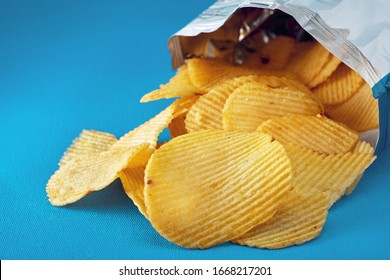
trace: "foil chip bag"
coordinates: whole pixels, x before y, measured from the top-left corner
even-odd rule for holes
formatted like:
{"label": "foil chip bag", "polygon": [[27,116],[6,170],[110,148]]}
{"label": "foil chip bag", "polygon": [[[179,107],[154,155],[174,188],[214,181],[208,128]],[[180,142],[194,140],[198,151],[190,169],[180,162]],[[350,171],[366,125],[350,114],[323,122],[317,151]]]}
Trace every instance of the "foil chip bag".
{"label": "foil chip bag", "polygon": [[172,58],[172,64],[175,69],[185,63],[186,59],[197,57],[205,57],[222,58],[233,64],[243,64],[249,55],[268,43],[271,39],[281,35],[294,38],[298,42],[315,40],[347,66],[358,73],[372,89],[373,96],[378,99],[379,113],[379,128],[366,131],[360,133],[360,138],[376,146],[376,153],[383,151],[387,144],[387,137],[389,130],[389,121],[390,61],[390,3],[383,0],[377,0],[368,2],[363,0],[328,0],[324,1],[316,0],[219,0],[169,39],[168,45]]}
{"label": "foil chip bag", "polygon": [[[279,0],[265,1],[219,0],[192,22],[170,38],[169,47],[177,73],[167,83],[144,95],[140,101],[146,102],[167,98],[177,98],[164,110],[118,139],[110,133],[86,129],[76,138],[60,160],[58,169],[50,178],[45,189],[51,205],[63,206],[77,201],[90,193],[108,187],[115,179],[120,179],[125,192],[158,233],[172,243],[187,248],[205,249],[227,242],[258,248],[278,249],[302,244],[318,237],[324,227],[329,210],[342,196],[351,194],[366,170],[376,158],[374,151],[375,144],[377,153],[385,148],[387,140],[390,56],[389,43],[389,22],[385,17],[385,8],[390,6],[382,2],[306,0],[296,1]],[[165,142],[158,142],[160,133],[167,128],[172,138]]]}

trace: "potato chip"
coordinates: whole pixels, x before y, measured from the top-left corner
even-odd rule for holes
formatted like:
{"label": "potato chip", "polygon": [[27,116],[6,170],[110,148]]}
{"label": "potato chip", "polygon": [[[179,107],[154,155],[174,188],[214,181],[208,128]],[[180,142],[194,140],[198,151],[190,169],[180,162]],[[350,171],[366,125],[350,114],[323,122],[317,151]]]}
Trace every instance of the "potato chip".
{"label": "potato chip", "polygon": [[329,194],[322,192],[301,192],[293,190],[288,193],[287,197],[282,206],[274,217],[268,221],[256,227],[238,239],[233,240],[234,243],[254,247],[274,249],[282,248],[303,243],[313,239],[319,236],[325,223],[328,211],[329,201]]}
{"label": "potato chip", "polygon": [[[356,146],[354,152],[359,153],[364,153],[369,155],[374,156],[374,148],[368,143],[364,141],[363,142],[359,142]],[[358,184],[362,177],[364,172],[362,172],[354,181],[346,190],[345,194],[348,195],[350,195],[354,190]]]}
{"label": "potato chip", "polygon": [[284,73],[283,71],[269,70],[256,67],[248,67],[241,65],[233,65],[225,61],[220,59],[204,58],[192,58],[187,61],[188,69],[191,80],[195,86],[201,89],[205,92],[210,90],[216,85],[222,81],[238,77],[240,76],[255,75],[282,76]]}
{"label": "potato chip", "polygon": [[374,149],[368,142],[364,141],[359,141],[356,146],[354,150],[354,152],[359,153],[364,153],[373,156],[374,154]]}
{"label": "potato chip", "polygon": [[291,88],[274,88],[262,83],[247,83],[234,91],[227,100],[223,112],[223,128],[227,130],[249,131],[255,131],[258,126],[263,122],[271,118],[298,114],[303,115],[315,115],[322,112],[322,106],[318,103],[318,99],[314,95]]}
{"label": "potato chip", "polygon": [[79,158],[81,157],[94,155],[104,151],[108,149],[111,145],[117,141],[117,139],[114,135],[104,132],[93,130],[83,130],[81,134],[77,138],[73,140],[72,145],[68,148],[59,162],[59,166],[64,165],[75,158]]}
{"label": "potato chip", "polygon": [[185,123],[186,129],[190,132],[198,131],[206,129],[222,129],[222,113],[226,100],[233,91],[244,84],[254,82],[264,83],[272,87],[288,87],[309,92],[311,91],[302,84],[290,78],[286,77],[264,76],[250,75],[248,76],[243,76],[223,81],[214,87],[207,93],[201,96],[197,102],[192,106],[187,115]]}
{"label": "potato chip", "polygon": [[[337,67],[335,64],[335,60],[332,56],[322,45],[317,42],[308,42],[297,44],[298,51],[296,53],[292,54],[288,64],[285,69],[288,72],[296,73],[300,78],[302,82],[310,88],[314,88],[316,86],[322,81],[326,79],[321,78],[327,73],[331,74]],[[326,70],[321,75],[321,71],[324,69]],[[331,71],[332,67],[335,68]],[[326,64],[329,62],[331,64]]]}
{"label": "potato chip", "polygon": [[119,177],[118,173],[126,166],[128,162],[134,160],[139,161],[139,158],[144,156],[149,150],[149,145],[146,143],[128,149],[125,154],[117,151],[106,151],[94,156],[79,158],[75,158],[59,168],[51,177],[48,182],[46,189],[49,201],[52,205],[61,206],[75,202],[92,192],[97,191],[106,187]]}
{"label": "potato chip", "polygon": [[328,60],[321,70],[320,71],[314,78],[309,85],[310,88],[313,88],[317,86],[327,80],[336,70],[340,64],[341,62],[337,57],[331,54],[330,53]]}
{"label": "potato chip", "polygon": [[138,208],[143,215],[147,218],[147,214],[145,205],[144,200],[144,193],[143,195],[144,187],[144,178],[145,166],[133,168],[126,168],[120,172],[119,177],[122,183],[125,192]]}
{"label": "potato chip", "polygon": [[338,200],[341,196],[345,194],[347,188],[353,184],[353,183],[371,163],[375,160],[374,156],[364,153],[351,152],[335,154],[321,154],[310,149],[307,149],[295,144],[288,144],[284,146],[291,161],[293,172],[293,188],[305,192],[329,192],[330,196],[330,206]]}
{"label": "potato chip", "polygon": [[177,105],[174,113],[174,117],[171,122],[168,126],[170,133],[171,138],[175,138],[176,137],[187,133],[187,130],[185,126],[185,122],[187,115],[188,112],[193,105],[199,98],[199,96],[195,95],[196,96],[183,97],[176,101]]}
{"label": "potato chip", "polygon": [[345,124],[349,127],[360,132],[366,131],[372,129],[378,128],[378,102],[372,95],[372,91],[370,87],[367,83],[364,83],[362,87],[349,99],[343,103],[331,106],[325,106],[325,113],[331,118],[336,121],[341,122]]}
{"label": "potato chip", "polygon": [[156,147],[157,138],[160,133],[168,124],[171,121],[175,107],[175,102],[153,118],[137,128],[123,136],[106,150],[90,156],[77,157],[71,160],[67,161],[52,175],[47,184],[46,190],[49,200],[53,205],[60,206],[75,202],[91,192],[100,190],[106,187],[119,177],[120,171],[127,167],[130,168],[145,166]]}
{"label": "potato chip", "polygon": [[306,116],[296,115],[271,119],[262,123],[257,130],[270,134],[274,138],[284,144],[291,143],[297,144],[303,147],[309,148],[322,153],[332,154],[333,153],[339,153],[351,151],[355,146],[359,139],[359,134],[345,126],[321,115],[313,116]]}
{"label": "potato chip", "polygon": [[205,93],[195,86],[190,79],[188,72],[187,65],[183,65],[179,67],[175,76],[173,76],[167,84],[160,85],[160,88],[149,93],[143,96],[140,101],[143,102],[147,102],[167,98],[191,96],[197,94]]}
{"label": "potato chip", "polygon": [[323,104],[329,105],[342,103],[348,99],[363,85],[364,81],[359,75],[358,73],[354,71],[345,64],[340,64],[336,70],[328,79],[313,90],[313,91],[323,102]]}
{"label": "potato chip", "polygon": [[291,164],[282,145],[266,134],[257,132],[250,133],[236,132],[229,132],[218,130],[207,130],[183,135],[173,139],[154,153],[150,159],[145,172],[145,202],[149,219],[156,230],[167,239],[181,246],[193,248],[205,248],[222,243],[242,235],[255,226],[268,220],[275,214],[291,185]]}

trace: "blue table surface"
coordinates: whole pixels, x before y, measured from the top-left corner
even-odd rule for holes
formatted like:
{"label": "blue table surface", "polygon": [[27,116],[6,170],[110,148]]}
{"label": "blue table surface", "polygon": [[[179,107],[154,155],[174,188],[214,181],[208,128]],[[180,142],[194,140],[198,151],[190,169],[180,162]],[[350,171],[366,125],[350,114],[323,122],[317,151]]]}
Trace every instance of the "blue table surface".
{"label": "blue table surface", "polygon": [[390,153],[386,149],[367,171],[353,194],[342,199],[330,210],[326,224],[320,237],[303,245],[279,250],[265,250],[245,247],[228,243],[205,250],[184,249],[169,242],[158,234],[125,194],[119,179],[103,190],[89,195],[78,202],[65,207],[54,207],[47,201],[45,187],[65,149],[83,129],[96,129],[120,136],[152,117],[170,102],[161,101],[139,104],[140,97],[165,82],[174,74],[167,45],[168,38],[212,4],[213,0],[191,1],[90,1],[80,0],[35,1],[1,0],[0,5],[0,225],[0,259],[390,259],[390,194]]}

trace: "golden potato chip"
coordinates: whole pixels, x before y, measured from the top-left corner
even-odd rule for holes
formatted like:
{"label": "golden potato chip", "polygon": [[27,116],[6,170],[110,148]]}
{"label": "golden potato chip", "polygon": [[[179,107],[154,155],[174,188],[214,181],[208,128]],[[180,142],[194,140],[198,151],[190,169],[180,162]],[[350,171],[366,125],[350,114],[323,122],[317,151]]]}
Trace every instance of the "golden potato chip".
{"label": "golden potato chip", "polygon": [[303,243],[313,239],[319,236],[325,223],[328,211],[329,201],[329,194],[322,192],[300,192],[292,189],[288,194],[286,199],[276,215],[268,221],[256,227],[238,239],[233,240],[234,243],[254,247],[274,249],[282,248]]}
{"label": "golden potato chip", "polygon": [[374,156],[364,153],[351,152],[335,154],[321,154],[313,150],[304,148],[298,145],[292,144],[288,144],[284,146],[290,159],[291,159],[293,174],[292,184],[294,189],[306,192],[329,192],[330,196],[330,206],[340,198],[353,183],[374,160]]}
{"label": "golden potato chip", "polygon": [[226,100],[233,91],[242,85],[253,82],[265,83],[271,87],[295,88],[296,89],[310,92],[310,90],[302,84],[290,78],[286,77],[264,76],[250,75],[248,76],[243,76],[220,82],[219,84],[215,86],[207,93],[201,96],[197,102],[192,106],[187,115],[185,122],[185,124],[187,131],[192,132],[207,129],[222,129],[222,113]]}
{"label": "golden potato chip", "polygon": [[304,92],[290,88],[274,88],[262,83],[247,83],[234,91],[227,100],[223,110],[223,128],[226,130],[251,131],[255,131],[258,126],[263,122],[271,118],[282,116],[293,115],[297,114],[304,115],[315,115],[322,112],[322,106],[318,103],[318,99],[311,93]]}
{"label": "golden potato chip", "polygon": [[187,130],[185,126],[185,122],[187,115],[188,112],[193,105],[199,98],[199,96],[195,95],[196,96],[183,97],[176,101],[177,102],[177,106],[174,113],[174,117],[171,122],[168,126],[170,133],[171,138],[175,138],[176,137],[187,133]]}
{"label": "golden potato chip", "polygon": [[75,202],[90,193],[104,188],[113,182],[118,177],[118,173],[127,165],[128,161],[132,161],[135,157],[138,162],[139,158],[149,151],[149,145],[146,143],[128,149],[125,154],[117,151],[105,151],[97,155],[88,157],[76,158],[63,165],[52,175],[47,184],[46,190],[50,204],[57,206],[61,206]]}
{"label": "golden potato chip", "polygon": [[274,138],[284,144],[291,143],[297,144],[303,147],[309,148],[322,153],[332,154],[333,153],[339,153],[351,151],[355,146],[359,139],[359,135],[358,132],[352,130],[347,127],[321,115],[313,116],[308,116],[297,115],[293,116],[279,117],[264,122],[259,126],[258,130],[269,134]]}
{"label": "golden potato chip", "polygon": [[327,80],[336,70],[340,64],[341,62],[337,57],[331,54],[330,53],[328,60],[321,70],[320,71],[314,78],[311,82],[309,86],[313,88],[317,86]]}
{"label": "golden potato chip", "polygon": [[336,70],[328,79],[313,90],[314,93],[322,100],[323,104],[329,105],[342,103],[348,99],[363,85],[364,81],[359,75],[358,73],[354,71],[345,64],[340,64]]}
{"label": "golden potato chip", "polygon": [[192,58],[187,61],[188,70],[191,80],[195,86],[201,89],[206,92],[210,90],[221,81],[230,79],[235,78],[240,76],[255,75],[282,76],[285,72],[281,71],[264,69],[256,67],[248,67],[241,65],[233,65],[230,63],[220,59],[206,58]]}
{"label": "golden potato chip", "polygon": [[293,38],[285,36],[279,36],[272,39],[266,44],[257,52],[249,55],[244,62],[244,66],[260,67],[264,67],[268,69],[281,70],[287,65],[290,56],[294,49],[295,45],[295,41]]}
{"label": "golden potato chip", "polygon": [[227,80],[220,83],[214,87],[207,93],[201,96],[197,102],[192,106],[188,113],[186,117],[185,124],[186,130],[189,132],[193,132],[206,129],[222,129],[222,111],[227,98],[233,91],[236,88],[242,85],[242,77],[238,78]]}
{"label": "golden potato chip", "polygon": [[196,103],[200,96],[199,95],[196,95],[192,96],[182,97],[176,100],[174,104],[175,105],[175,109],[173,115],[174,118],[179,116],[188,112],[191,107]]}
{"label": "golden potato chip", "polygon": [[291,185],[291,164],[282,145],[266,134],[257,132],[250,133],[236,132],[229,132],[218,130],[207,130],[183,135],[173,139],[154,153],[150,159],[145,172],[145,202],[149,219],[156,230],[167,239],[181,246],[193,248],[205,248],[222,243],[242,235],[255,226],[268,220],[275,214]]}
{"label": "golden potato chip", "polygon": [[104,151],[108,149],[111,145],[117,141],[117,139],[114,135],[104,132],[93,130],[83,130],[81,134],[77,138],[73,140],[72,145],[68,148],[59,162],[59,166],[65,165],[69,161],[73,160],[75,158],[79,158],[81,157],[94,155]]}
{"label": "golden potato chip", "polygon": [[[364,153],[369,155],[374,156],[374,148],[368,143],[364,141],[363,142],[359,142],[356,146],[354,152],[359,153]],[[354,181],[346,190],[345,194],[348,195],[350,195],[356,187],[358,184],[363,175],[364,172],[362,172]]]}
{"label": "golden potato chip", "polygon": [[366,131],[372,129],[378,128],[378,102],[372,95],[372,91],[370,87],[367,83],[364,83],[362,87],[349,99],[343,103],[331,106],[325,106],[325,113],[331,118],[336,121],[341,122],[345,124],[349,127],[360,132]]}
{"label": "golden potato chip", "polygon": [[359,153],[364,153],[373,156],[374,154],[374,149],[368,142],[364,141],[359,141],[356,146],[354,150],[354,152]]}
{"label": "golden potato chip", "polygon": [[[321,81],[326,80],[321,77],[326,76],[325,72],[326,73],[331,74],[337,67],[337,62],[332,56],[322,45],[317,42],[308,42],[297,44],[298,51],[296,53],[292,54],[288,64],[285,69],[289,72],[296,73],[300,78],[302,82],[310,88],[313,88],[318,85]],[[326,70],[321,75],[321,71],[324,69]],[[332,67],[335,68],[331,71]]]}
{"label": "golden potato chip", "polygon": [[144,180],[145,166],[133,168],[126,168],[120,172],[119,177],[122,183],[125,192],[138,208],[143,215],[147,218],[147,214],[145,205],[144,200],[144,193],[143,195],[144,187]]}
{"label": "golden potato chip", "polygon": [[140,101],[143,102],[147,102],[156,100],[164,98],[170,98],[179,97],[190,96],[194,95],[198,93],[205,93],[195,86],[190,79],[188,72],[187,65],[183,65],[179,67],[175,76],[173,76],[167,84],[160,85],[160,88],[149,93],[143,96]]}
{"label": "golden potato chip", "polygon": [[106,150],[99,153],[88,156],[76,157],[62,165],[51,177],[48,182],[46,189],[49,201],[54,205],[60,206],[75,202],[91,192],[103,189],[119,177],[119,172],[125,168],[131,168],[145,166],[156,147],[157,138],[160,133],[168,124],[171,121],[175,107],[175,102],[153,118],[137,128],[123,136]]}

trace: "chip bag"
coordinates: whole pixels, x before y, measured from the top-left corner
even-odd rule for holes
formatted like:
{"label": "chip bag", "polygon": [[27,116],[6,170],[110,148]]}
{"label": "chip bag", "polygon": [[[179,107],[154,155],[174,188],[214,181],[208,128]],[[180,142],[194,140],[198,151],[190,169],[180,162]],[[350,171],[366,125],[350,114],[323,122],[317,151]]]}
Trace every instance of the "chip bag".
{"label": "chip bag", "polygon": [[[361,133],[361,138],[376,146],[377,154],[387,146],[389,94],[390,86],[390,59],[389,55],[390,35],[389,18],[386,12],[390,7],[390,3],[383,0],[368,1],[360,0],[326,1],[314,0],[275,0],[269,1],[219,0],[189,24],[171,37],[168,44],[172,57],[173,68],[183,64],[186,59],[196,57],[218,57],[229,61],[233,64],[246,64],[246,59],[257,53],[260,64],[272,58],[273,53],[266,46],[276,38],[283,36],[293,38],[298,42],[304,42],[313,39],[318,42],[337,59],[330,60],[321,48],[314,49],[302,44],[301,50],[293,50],[285,39],[279,50],[279,57],[285,57],[286,53],[297,51],[302,53],[300,61],[305,61],[300,64],[286,67],[298,70],[304,64],[320,65],[329,72],[334,72],[340,62],[356,72],[372,90],[372,94],[378,101],[373,102],[367,110],[372,111],[372,107],[379,107],[379,115],[380,129],[373,129],[371,124],[377,120],[378,116],[370,116],[365,125],[357,127]],[[340,110],[333,105],[327,106],[331,115],[340,115],[339,111],[353,111],[350,107],[354,107],[356,112],[366,107],[366,103],[359,105],[352,101],[350,105],[345,103]],[[308,78],[317,91],[315,87],[326,73],[317,73],[314,68],[310,75],[302,79]],[[326,88],[332,87],[332,81],[346,69],[339,69]],[[361,82],[357,77],[352,81],[358,88]],[[322,95],[326,94],[323,89],[319,89]],[[341,114],[341,120],[345,120],[345,116]],[[345,96],[350,93],[340,93]],[[358,113],[351,117],[356,118]],[[301,59],[305,54],[307,58]]]}
{"label": "chip bag", "polygon": [[[90,193],[106,187],[114,180],[119,178],[127,195],[161,236],[180,246],[188,248],[207,248],[227,242],[253,247],[276,249],[304,243],[318,237],[324,227],[329,208],[345,194],[351,194],[366,170],[376,158],[373,146],[379,153],[386,145],[390,59],[388,55],[389,32],[386,28],[389,22],[384,16],[367,17],[367,12],[375,12],[381,1],[375,1],[374,9],[363,9],[367,5],[364,1],[276,0],[267,1],[219,0],[187,26],[170,38],[169,47],[177,73],[167,83],[141,97],[141,102],[152,102],[164,98],[175,99],[170,106],[142,125],[118,139],[109,133],[84,130],[60,159],[59,168],[49,180],[46,188],[49,200],[53,205],[60,206],[75,202]],[[158,136],[164,128],[169,128],[171,139],[163,143],[157,144]],[[351,10],[352,5],[360,8]]]}

